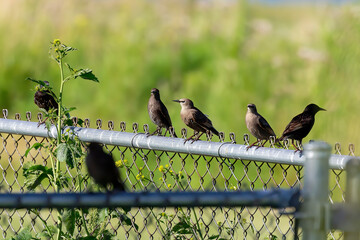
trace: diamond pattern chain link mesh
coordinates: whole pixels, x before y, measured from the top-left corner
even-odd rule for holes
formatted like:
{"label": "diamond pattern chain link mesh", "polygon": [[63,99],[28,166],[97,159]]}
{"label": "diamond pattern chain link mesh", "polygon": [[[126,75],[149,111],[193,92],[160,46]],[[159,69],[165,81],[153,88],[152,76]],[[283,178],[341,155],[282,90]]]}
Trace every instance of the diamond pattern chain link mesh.
{"label": "diamond pattern chain link mesh", "polygon": [[[126,186],[132,191],[176,191],[180,190],[189,191],[224,191],[247,190],[262,190],[280,187],[282,188],[301,187],[303,174],[303,166],[287,165],[243,160],[229,159],[162,151],[108,145],[104,147],[120,165],[119,169]],[[185,216],[190,217],[191,224],[197,224],[203,234],[203,239],[208,239],[212,236],[225,239],[294,239],[294,219],[292,215],[281,215],[277,209],[267,208],[241,207],[235,208],[201,207],[197,208],[132,208],[127,215],[131,224],[126,224],[113,218],[105,224],[106,229],[116,235],[116,239],[164,239],[166,234]],[[2,191],[11,193],[28,191],[24,188],[23,165],[29,161],[46,166],[50,165],[49,154],[43,149],[32,150],[26,158],[24,155],[26,150],[35,143],[46,143],[49,139],[32,136],[17,135],[0,133],[2,146],[0,150],[0,166],[1,170],[0,183]],[[32,210],[0,209],[0,234],[4,239],[18,234],[25,226],[35,233],[41,232],[44,228],[44,222],[56,224],[56,209],[42,209],[37,216]],[[340,170],[330,170],[329,202],[344,202],[345,171]],[[86,170],[82,165],[77,167],[83,171],[64,169],[70,178],[70,182],[67,191],[75,191],[78,179],[76,174],[87,175]],[[141,131],[137,123],[133,123],[129,132],[147,132],[149,128],[146,124]],[[42,181],[40,192],[53,192],[51,185],[46,181]],[[343,239],[343,232],[335,231],[329,233],[328,239]],[[82,191],[88,191],[92,189],[93,184],[89,178],[85,178]],[[78,223],[75,232],[80,237],[84,231],[82,224]],[[174,234],[170,239],[188,239],[186,234],[178,235]],[[107,124],[107,130],[116,130],[114,122],[110,120]],[[342,154],[341,144],[336,143],[335,148],[335,154]],[[97,118],[95,128],[99,129],[103,127],[103,122]],[[229,138],[232,143],[236,143],[235,133],[230,133]],[[354,145],[350,144],[348,155],[354,155]],[[119,131],[126,131],[126,124],[121,121]],[[243,138],[243,144],[249,144],[249,137],[246,133]],[[84,127],[90,127],[90,119],[84,119]],[[26,120],[31,122],[31,112],[26,112]],[[42,121],[42,115],[38,113],[37,120]],[[3,110],[4,118],[7,118],[7,110]],[[15,119],[21,120],[20,114],[16,114]],[[182,134],[186,136],[186,129],[182,129]]]}

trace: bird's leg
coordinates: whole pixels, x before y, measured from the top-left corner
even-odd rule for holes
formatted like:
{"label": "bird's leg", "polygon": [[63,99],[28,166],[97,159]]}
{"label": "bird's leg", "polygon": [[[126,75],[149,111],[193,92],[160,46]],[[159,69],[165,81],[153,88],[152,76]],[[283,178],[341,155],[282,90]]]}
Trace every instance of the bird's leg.
{"label": "bird's leg", "polygon": [[[265,141],[259,146],[256,148],[259,148],[261,146],[262,147],[264,147],[265,143],[269,140],[265,139]],[[260,142],[261,142],[261,141],[260,140]]]}
{"label": "bird's leg", "polygon": [[247,149],[248,149],[254,146],[260,142],[262,140],[257,139],[257,141],[256,141],[252,144],[247,147]]}
{"label": "bird's leg", "polygon": [[294,146],[296,150],[295,153],[298,151],[302,151],[294,144],[294,139],[291,140],[293,146]]}
{"label": "bird's leg", "polygon": [[177,138],[177,136],[173,127],[171,125],[168,129],[170,134],[170,138],[171,137]]}
{"label": "bird's leg", "polygon": [[[167,129],[166,127],[165,132],[163,136],[166,136],[167,131],[168,133],[168,127]],[[171,136],[170,130],[169,132],[170,136]]]}
{"label": "bird's leg", "polygon": [[197,135],[199,133],[195,131],[194,130],[194,134],[185,140],[184,143],[185,143],[190,140],[193,140],[193,137]]}
{"label": "bird's leg", "polygon": [[299,150],[300,154],[301,157],[302,153],[302,150],[303,152],[302,147],[302,140],[299,140],[298,143],[298,147],[296,147],[296,151],[294,152],[298,152]]}
{"label": "bird's leg", "polygon": [[44,120],[38,123],[38,127],[42,125],[42,124],[46,124],[45,123],[49,117],[46,117]]}
{"label": "bird's leg", "polygon": [[147,135],[147,137],[152,136],[160,132],[161,130],[162,129],[158,126],[156,130],[152,133]]}
{"label": "bird's leg", "polygon": [[198,135],[195,139],[193,139],[191,143],[195,142],[195,141],[199,140],[199,139],[204,133],[203,131],[202,133]]}

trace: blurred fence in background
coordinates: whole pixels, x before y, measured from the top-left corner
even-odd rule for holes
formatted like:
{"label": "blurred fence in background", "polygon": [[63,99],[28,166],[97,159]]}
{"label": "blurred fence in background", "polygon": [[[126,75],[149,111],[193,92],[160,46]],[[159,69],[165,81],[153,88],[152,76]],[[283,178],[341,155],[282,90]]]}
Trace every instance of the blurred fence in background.
{"label": "blurred fence in background", "polygon": [[[90,131],[98,131],[97,140],[104,140],[106,150],[111,153],[116,160],[125,183],[130,191],[215,191],[268,190],[274,188],[291,188],[302,187],[304,157],[293,151],[275,148],[271,144],[270,148],[252,148],[247,151],[245,146],[249,144],[249,135],[240,136],[242,144],[238,144],[235,133],[230,133],[228,143],[224,133],[217,143],[202,141],[184,145],[182,140],[171,138],[164,138],[164,144],[157,145],[151,144],[151,139],[161,137],[147,137],[143,134],[150,128],[146,125],[141,129],[136,122],[129,127],[123,122],[119,123],[119,130],[113,121],[104,123],[99,119],[95,121],[95,129],[91,129],[90,120],[85,119],[83,126]],[[133,208],[126,214],[130,222],[126,224],[113,218],[106,223],[105,227],[117,236],[128,238],[159,239],[165,233],[171,235],[171,230],[187,216],[192,224],[198,224],[203,233],[204,240],[214,236],[226,239],[292,239],[294,235],[294,217],[290,215],[281,215],[278,210],[268,207],[208,207],[184,208],[164,207],[162,208]],[[19,193],[27,192],[24,184],[23,167],[26,162],[40,163],[44,165],[50,165],[49,154],[43,149],[31,150],[26,158],[24,155],[27,149],[35,143],[42,143],[50,140],[45,137],[48,133],[44,126],[37,127],[37,123],[31,121],[31,113],[27,112],[24,121],[12,121],[12,128],[5,131],[0,123],[2,144],[0,165],[2,172],[0,179],[2,192]],[[0,234],[4,238],[18,234],[21,229],[28,227],[35,233],[41,232],[44,227],[44,222],[56,224],[56,209],[40,210],[41,219],[30,210],[0,209]],[[354,155],[354,146],[350,145],[347,152],[342,152],[340,144],[335,144],[335,152],[330,161],[329,202],[334,203],[344,201],[345,178],[344,163],[345,155]],[[75,169],[64,169],[71,178],[67,191],[75,193],[79,174],[86,176],[86,168],[81,164]],[[126,136],[127,143],[122,144],[114,137],[106,138],[114,135],[129,132]],[[339,231],[329,232],[328,239],[342,239],[343,233]],[[41,192],[53,192],[51,185],[45,181],[41,183]],[[26,122],[33,124],[34,128],[21,132],[19,126],[26,124]],[[83,184],[83,192],[93,188],[89,178]],[[176,239],[186,239],[186,228],[183,233],[171,236]],[[75,231],[80,237],[84,227],[79,223]],[[85,129],[80,138],[90,138]],[[3,110],[4,119],[8,118],[7,111]],[[21,120],[20,114],[16,114],[15,119]],[[36,120],[43,120],[40,113]],[[198,154],[206,150],[210,154]],[[182,133],[184,138],[187,131],[183,129]],[[120,210],[115,208],[114,212],[120,214]],[[31,131],[40,133],[30,135]],[[185,150],[176,152],[176,148]],[[105,124],[106,131],[101,130]],[[171,145],[171,151],[166,143]]]}

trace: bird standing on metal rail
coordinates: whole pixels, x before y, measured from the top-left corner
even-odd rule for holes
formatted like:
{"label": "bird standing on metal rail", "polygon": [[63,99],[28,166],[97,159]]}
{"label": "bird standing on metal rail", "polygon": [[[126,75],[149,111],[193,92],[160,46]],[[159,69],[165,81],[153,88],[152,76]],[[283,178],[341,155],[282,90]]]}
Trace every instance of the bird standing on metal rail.
{"label": "bird standing on metal rail", "polygon": [[297,140],[299,143],[301,147],[302,145],[302,139],[306,137],[312,128],[314,124],[315,120],[315,114],[319,111],[326,111],[326,110],[320,107],[315,104],[311,104],[307,105],[303,112],[294,117],[286,127],[282,135],[278,140],[279,141],[285,140],[287,139],[291,139],[292,144],[295,148],[297,152],[301,150],[294,144],[294,140]]}
{"label": "bird standing on metal rail", "polygon": [[177,137],[172,125],[172,124],[168,111],[166,107],[161,100],[159,91],[156,87],[151,90],[151,95],[148,102],[148,113],[150,118],[153,123],[157,125],[157,128],[154,133],[153,133],[149,135],[153,135],[157,133],[161,133],[161,128],[166,128],[166,130],[164,136],[168,130],[172,136]]}
{"label": "bird standing on metal rail", "polygon": [[198,136],[191,142],[197,141],[202,135],[208,131],[210,131],[214,134],[218,136],[219,136],[219,132],[214,128],[210,119],[198,109],[194,106],[193,102],[189,99],[182,99],[178,100],[173,100],[174,102],[178,102],[181,106],[181,110],[180,114],[183,121],[188,127],[192,128],[196,132],[192,136],[185,140],[185,142],[188,141],[198,134]]}
{"label": "bird standing on metal rail", "polygon": [[273,130],[269,124],[257,111],[255,104],[248,104],[247,107],[247,111],[245,119],[246,125],[250,133],[256,138],[258,140],[246,148],[248,149],[257,144],[261,143],[262,140],[266,140],[259,146],[263,147],[265,143],[269,140],[272,135],[276,138],[276,136]]}
{"label": "bird standing on metal rail", "polygon": [[93,178],[95,182],[103,187],[108,191],[110,189],[107,187],[112,186],[113,190],[121,191],[125,191],[125,188],[121,180],[119,172],[111,155],[104,152],[100,144],[92,142],[88,146],[88,153],[85,160],[87,167],[89,175]]}
{"label": "bird standing on metal rail", "polygon": [[50,109],[54,109],[56,112],[58,108],[58,104],[54,97],[56,95],[47,88],[49,86],[49,82],[47,81],[42,81],[45,83],[46,87],[42,85],[40,85],[36,86],[36,90],[37,90],[34,96],[34,103],[40,108],[45,109],[48,113]]}

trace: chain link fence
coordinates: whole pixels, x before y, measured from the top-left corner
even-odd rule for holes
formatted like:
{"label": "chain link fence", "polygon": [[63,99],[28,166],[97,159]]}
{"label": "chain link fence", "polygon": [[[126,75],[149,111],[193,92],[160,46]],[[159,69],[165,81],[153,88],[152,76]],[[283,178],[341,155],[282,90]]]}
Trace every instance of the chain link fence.
{"label": "chain link fence", "polygon": [[[267,190],[273,188],[287,188],[302,187],[303,167],[299,165],[295,165],[225,158],[121,146],[105,145],[105,149],[112,154],[116,161],[126,186],[131,191],[230,191],[253,190]],[[105,221],[103,227],[116,236],[115,239],[164,239],[168,235],[172,239],[189,239],[191,235],[186,229],[177,232],[171,231],[185,218],[189,219],[190,224],[196,225],[201,229],[203,239],[271,239],[294,239],[294,217],[290,214],[282,214],[276,209],[261,207],[244,207],[228,208],[224,207],[170,208],[132,208],[126,215],[127,221],[120,221],[115,217]],[[23,167],[28,162],[50,166],[49,153],[44,149],[32,149],[25,158],[25,151],[35,143],[46,143],[50,139],[41,137],[0,133],[1,141],[0,165],[2,172],[0,179],[1,191],[11,193],[26,192],[23,174]],[[57,221],[56,209],[37,210],[7,209],[0,209],[0,228],[1,236],[5,239],[18,234],[24,228],[28,228],[34,233],[40,233],[44,228],[44,222],[55,225]],[[330,169],[329,201],[332,203],[344,201],[345,178],[346,174],[344,170]],[[71,180],[66,190],[70,192],[78,191],[78,174],[86,178],[81,184],[81,191],[97,190],[95,184],[88,178],[85,165],[81,162],[75,169],[63,168]],[[148,133],[149,126],[145,125],[141,130],[136,122],[129,127],[124,122],[120,122],[118,130],[113,120],[105,124],[98,118],[93,128],[102,129],[103,125],[107,125],[106,130],[137,133],[142,132]],[[36,192],[55,192],[49,182],[43,181]],[[349,152],[343,153],[341,147],[337,142],[335,146],[335,154],[355,155],[353,145],[349,145]],[[219,141],[229,141],[233,144],[238,144],[235,133],[229,133],[229,140],[224,133]],[[343,232],[335,231],[329,233],[328,239],[343,239]],[[78,222],[75,232],[79,238],[84,231],[84,226]],[[110,209],[114,215],[123,216],[123,209]],[[246,133],[242,138],[242,144],[249,145],[249,137]],[[83,127],[91,128],[90,120],[85,118]],[[31,113],[27,111],[25,121],[31,121]],[[87,212],[87,217],[92,218],[93,208]],[[37,114],[37,121],[42,122],[42,114]],[[15,114],[15,120],[21,120],[20,114]],[[4,118],[8,118],[7,110],[3,110]],[[186,129],[182,129],[182,136],[186,137]],[[284,209],[285,213],[292,210]],[[285,143],[286,148],[290,145]]]}

